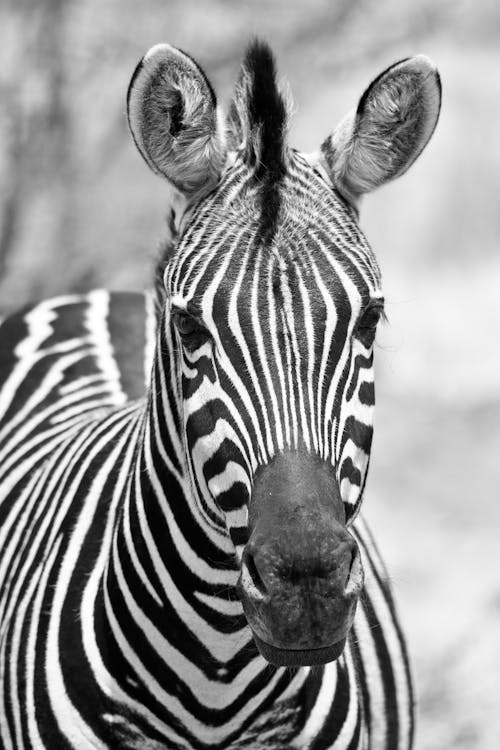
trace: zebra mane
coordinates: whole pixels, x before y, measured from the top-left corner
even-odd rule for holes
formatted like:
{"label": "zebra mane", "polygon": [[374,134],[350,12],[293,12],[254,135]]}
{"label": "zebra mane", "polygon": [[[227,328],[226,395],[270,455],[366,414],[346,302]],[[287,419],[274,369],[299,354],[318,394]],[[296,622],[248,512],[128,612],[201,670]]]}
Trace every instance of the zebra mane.
{"label": "zebra mane", "polygon": [[248,46],[243,62],[229,114],[229,147],[243,152],[246,163],[253,169],[254,184],[259,186],[261,209],[261,230],[263,240],[269,240],[274,233],[280,205],[280,183],[286,173],[287,151],[286,142],[290,105],[280,89],[276,79],[276,66],[274,56],[270,48],[266,43],[256,39]]}
{"label": "zebra mane", "polygon": [[288,120],[288,105],[277,83],[275,58],[270,48],[266,43],[256,39],[248,46],[243,62],[229,114],[230,146],[236,149],[243,147],[248,163],[256,166],[257,177],[262,178],[265,172],[270,172],[279,178],[284,170],[286,157],[286,146],[285,142]]}

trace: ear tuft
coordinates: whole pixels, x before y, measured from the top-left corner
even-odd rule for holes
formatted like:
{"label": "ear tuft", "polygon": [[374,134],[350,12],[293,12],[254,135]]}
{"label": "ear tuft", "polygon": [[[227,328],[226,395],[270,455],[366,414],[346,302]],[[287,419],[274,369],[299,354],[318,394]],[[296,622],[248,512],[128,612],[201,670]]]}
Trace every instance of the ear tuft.
{"label": "ear tuft", "polygon": [[223,121],[218,111],[215,94],[206,76],[196,62],[185,53],[167,44],[159,44],[149,50],[137,67],[130,82],[127,98],[127,107],[130,130],[138,149],[146,162],[154,172],[165,177],[185,195],[199,195],[212,189],[219,179],[226,155]]}
{"label": "ear tuft", "polygon": [[441,98],[441,88],[439,75],[432,62],[426,56],[420,55],[399,62],[387,69],[375,79],[361,97],[356,111],[348,115],[321,147],[323,159],[335,185],[352,203],[362,194],[372,190],[404,173],[422,152],[435,129],[439,115]]}

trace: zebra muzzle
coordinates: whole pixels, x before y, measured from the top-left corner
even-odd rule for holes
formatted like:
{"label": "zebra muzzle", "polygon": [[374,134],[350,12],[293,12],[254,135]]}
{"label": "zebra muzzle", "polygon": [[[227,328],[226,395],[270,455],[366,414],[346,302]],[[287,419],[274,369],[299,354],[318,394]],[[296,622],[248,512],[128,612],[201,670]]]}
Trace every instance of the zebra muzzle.
{"label": "zebra muzzle", "polygon": [[245,614],[260,653],[271,663],[280,666],[295,666],[323,664],[336,659],[341,655],[354,618],[357,601],[363,585],[363,573],[359,550],[355,541],[345,526],[343,509],[333,472],[314,457],[292,454],[292,456],[280,456],[262,470],[255,482],[249,509],[250,537],[243,552],[238,589]]}

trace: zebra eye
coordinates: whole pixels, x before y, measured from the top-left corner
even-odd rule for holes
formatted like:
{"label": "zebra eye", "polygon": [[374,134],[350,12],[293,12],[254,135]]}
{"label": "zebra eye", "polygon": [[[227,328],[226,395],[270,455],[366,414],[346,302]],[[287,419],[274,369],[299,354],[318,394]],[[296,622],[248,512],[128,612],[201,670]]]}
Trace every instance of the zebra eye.
{"label": "zebra eye", "polygon": [[384,307],[383,300],[377,300],[372,302],[371,302],[363,312],[356,326],[356,334],[366,346],[370,345],[373,341],[378,323],[381,319],[385,319]]}
{"label": "zebra eye", "polygon": [[173,317],[175,325],[182,338],[191,339],[195,337],[196,335],[205,333],[205,329],[199,324],[197,320],[190,315],[184,312],[176,312]]}

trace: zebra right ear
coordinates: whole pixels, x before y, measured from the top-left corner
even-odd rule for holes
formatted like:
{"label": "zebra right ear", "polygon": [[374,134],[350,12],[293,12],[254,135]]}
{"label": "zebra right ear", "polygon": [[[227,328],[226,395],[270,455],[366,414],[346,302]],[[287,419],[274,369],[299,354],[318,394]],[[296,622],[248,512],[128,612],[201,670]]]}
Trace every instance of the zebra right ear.
{"label": "zebra right ear", "polygon": [[215,94],[205,74],[195,61],[185,53],[167,44],[158,44],[150,49],[138,65],[130,82],[127,97],[127,111],[130,130],[139,151],[151,169],[164,177],[187,197],[199,196],[210,191],[218,181],[226,156],[225,137],[223,119],[219,114]]}

